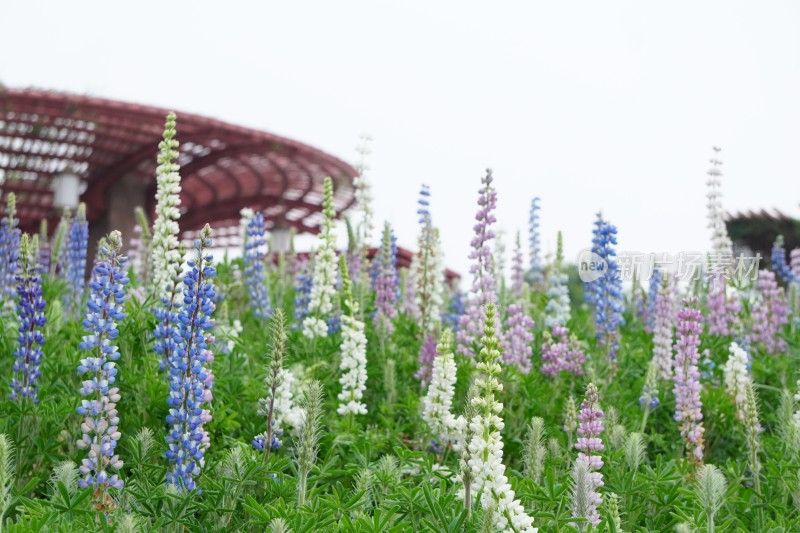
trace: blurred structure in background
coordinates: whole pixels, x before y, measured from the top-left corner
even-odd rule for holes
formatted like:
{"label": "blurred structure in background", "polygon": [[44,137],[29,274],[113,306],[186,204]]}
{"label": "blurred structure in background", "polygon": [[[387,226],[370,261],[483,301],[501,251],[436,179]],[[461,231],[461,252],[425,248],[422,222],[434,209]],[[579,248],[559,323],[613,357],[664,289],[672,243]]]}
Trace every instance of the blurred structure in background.
{"label": "blurred structure in background", "polygon": [[[135,206],[143,206],[152,219],[155,202],[156,154],[169,110],[117,101],[36,89],[0,88],[0,194],[16,193],[21,230],[35,233],[41,219],[48,219],[53,229],[64,207],[75,208],[79,202],[86,202],[91,244],[113,229],[121,230],[126,242],[133,236]],[[190,237],[206,223],[210,223],[221,240],[216,246],[235,246],[238,241],[239,211],[247,207],[263,213],[276,242],[288,243],[289,227],[300,233],[317,233],[321,230],[323,178],[330,175],[334,182],[334,207],[339,215],[354,203],[353,179],[357,171],[345,162],[310,146],[276,135],[178,111],[177,131],[180,143],[181,203],[180,227],[184,238]]]}
{"label": "blurred structure in background", "polygon": [[783,236],[786,250],[792,250],[800,247],[800,221],[784,214],[777,210],[771,214],[762,209],[758,214],[752,211],[745,213],[728,214],[725,221],[728,233],[734,245],[735,253],[744,253],[748,255],[760,254],[762,259],[762,268],[768,267],[771,250],[776,239],[779,235]]}

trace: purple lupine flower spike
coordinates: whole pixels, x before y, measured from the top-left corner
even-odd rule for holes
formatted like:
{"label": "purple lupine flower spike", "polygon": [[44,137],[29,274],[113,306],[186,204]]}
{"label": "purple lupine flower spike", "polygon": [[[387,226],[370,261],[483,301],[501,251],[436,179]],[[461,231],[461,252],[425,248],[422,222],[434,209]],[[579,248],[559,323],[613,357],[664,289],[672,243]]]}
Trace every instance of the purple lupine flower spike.
{"label": "purple lupine flower spike", "polygon": [[704,442],[703,437],[704,429],[703,425],[702,402],[700,396],[700,373],[697,365],[700,358],[699,348],[702,329],[702,315],[693,305],[692,301],[686,300],[683,309],[677,314],[677,326],[678,338],[675,346],[676,352],[674,360],[674,392],[676,404],[675,420],[680,423],[680,429],[690,460],[699,464],[703,463]]}
{"label": "purple lupine flower spike", "polygon": [[758,299],[754,302],[752,307],[753,331],[751,340],[762,344],[769,354],[784,353],[788,350],[787,341],[780,336],[783,326],[788,323],[789,308],[784,289],[778,286],[775,273],[767,270],[761,270],[758,275],[757,287]]}
{"label": "purple lupine flower spike", "polygon": [[16,276],[18,300],[17,310],[19,327],[18,348],[14,353],[15,361],[12,367],[13,377],[11,381],[11,392],[8,397],[13,400],[32,399],[34,403],[39,403],[37,381],[41,374],[39,368],[43,355],[42,346],[45,340],[42,331],[46,321],[44,311],[46,303],[42,293],[42,282],[36,259],[38,245],[36,237],[29,239],[28,235],[22,235],[19,258],[19,269]]}
{"label": "purple lupine flower spike", "polygon": [[390,337],[394,330],[393,320],[397,315],[397,285],[396,258],[392,252],[392,232],[388,221],[384,226],[382,245],[376,259],[378,270],[375,280],[375,305],[376,309],[373,319],[375,326],[383,336]]}
{"label": "purple lupine flower spike", "polygon": [[528,316],[521,304],[513,304],[508,307],[508,316],[506,320],[506,329],[502,336],[503,352],[503,361],[507,364],[516,365],[520,372],[526,374],[532,369],[532,349],[531,344],[534,340],[533,331],[535,325],[533,319]]}
{"label": "purple lupine flower spike", "polygon": [[497,195],[493,185],[493,178],[491,170],[487,170],[487,174],[483,178],[478,200],[479,209],[476,215],[476,223],[473,228],[475,234],[471,242],[472,250],[469,257],[473,262],[470,268],[470,272],[474,277],[466,313],[460,318],[457,336],[457,347],[459,353],[471,358],[475,356],[473,346],[481,334],[481,329],[485,319],[485,308],[489,303],[496,300],[493,260],[490,247],[490,241],[496,237],[492,228],[496,220],[494,213],[496,207]]}
{"label": "purple lupine flower spike", "polygon": [[121,434],[118,428],[119,420],[116,404],[120,400],[119,388],[114,386],[117,373],[116,362],[120,356],[117,345],[112,344],[119,334],[118,323],[126,317],[124,310],[125,288],[129,281],[125,267],[127,259],[121,252],[122,240],[120,232],[114,230],[108,237],[100,251],[98,261],[94,267],[86,313],[83,326],[87,333],[80,344],[82,350],[89,352],[89,356],[81,360],[77,371],[86,376],[79,393],[85,398],[76,411],[85,418],[81,425],[82,437],[76,444],[79,448],[88,450],[88,457],[83,460],[79,470],[82,477],[78,482],[79,488],[94,487],[94,509],[107,513],[114,509],[115,505],[107,489],[122,489],[124,483],[117,474],[110,474],[109,469],[119,471],[123,465],[115,450]]}
{"label": "purple lupine flower spike", "polygon": [[[604,463],[599,454],[605,449],[600,436],[604,432],[603,420],[604,414],[600,407],[598,389],[594,384],[590,383],[587,387],[578,417],[579,424],[577,429],[578,439],[574,447],[580,451],[576,460],[588,466],[595,489],[604,486],[602,475],[599,471]],[[589,506],[588,512],[586,517],[595,527],[600,523],[600,519],[597,507],[603,501],[600,495],[596,490],[590,499],[593,504]]]}
{"label": "purple lupine flower spike", "polygon": [[195,244],[196,257],[188,262],[189,270],[183,278],[184,295],[183,304],[178,315],[178,326],[174,337],[175,345],[168,362],[170,392],[167,402],[170,411],[165,420],[172,426],[166,437],[167,447],[166,458],[173,467],[167,474],[167,482],[180,490],[195,490],[196,479],[205,463],[205,453],[210,445],[209,435],[203,426],[212,419],[208,407],[213,398],[212,391],[214,376],[208,367],[215,359],[210,350],[209,334],[213,326],[212,315],[215,308],[213,279],[216,275],[212,256],[206,252],[211,245],[211,228],[206,224]]}

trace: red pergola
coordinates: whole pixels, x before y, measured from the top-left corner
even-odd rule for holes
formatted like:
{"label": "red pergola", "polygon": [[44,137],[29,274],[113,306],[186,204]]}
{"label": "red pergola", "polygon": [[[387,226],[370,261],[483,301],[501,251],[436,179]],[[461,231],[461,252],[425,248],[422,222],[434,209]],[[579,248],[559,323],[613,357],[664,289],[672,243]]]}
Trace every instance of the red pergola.
{"label": "red pergola", "polygon": [[[89,222],[100,221],[109,215],[110,196],[118,182],[141,188],[146,210],[152,213],[154,206],[156,154],[168,110],[147,106],[44,90],[0,88],[0,193],[16,193],[20,224],[23,230],[33,231],[41,218],[54,218],[52,186],[54,178],[61,173],[76,173],[85,185],[81,198],[87,205]],[[354,201],[352,180],[357,171],[346,163],[315,148],[266,132],[238,126],[192,114],[178,112],[177,123],[182,181],[180,226],[182,231],[191,232],[208,223],[215,227],[237,225],[240,209],[247,207],[262,211],[269,224],[295,228],[300,232],[318,233],[321,219],[323,178],[330,175],[334,181],[336,213],[346,210]]]}

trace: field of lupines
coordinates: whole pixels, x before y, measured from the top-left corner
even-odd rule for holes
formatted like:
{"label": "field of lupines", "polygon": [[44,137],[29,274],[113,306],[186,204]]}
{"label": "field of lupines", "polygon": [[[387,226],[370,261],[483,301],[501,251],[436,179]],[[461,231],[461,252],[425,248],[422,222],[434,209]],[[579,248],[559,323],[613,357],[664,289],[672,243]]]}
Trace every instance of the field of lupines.
{"label": "field of lupines", "polygon": [[174,116],[170,116],[159,148],[156,217],[151,225],[139,209],[140,231],[135,237],[112,232],[99,243],[97,257],[87,257],[88,226],[83,208],[66,214],[52,235],[20,235],[11,194],[0,229],[0,374],[11,387],[0,403],[0,531],[356,531],[360,532],[703,531],[800,531],[800,413],[797,406],[799,249],[787,256],[778,239],[769,266],[751,279],[733,278],[718,264],[733,254],[722,217],[719,173],[713,167],[708,184],[711,243],[706,272],[688,284],[665,269],[624,290],[616,250],[616,227],[599,215],[586,243],[605,266],[599,277],[579,287],[563,257],[560,234],[556,257],[545,262],[539,244],[539,199],[532,201],[527,252],[517,238],[508,281],[498,270],[498,252],[493,246],[497,199],[490,170],[480,181],[477,205],[459,210],[466,222],[476,212],[466,291],[446,285],[435,215],[435,197],[425,186],[408,214],[419,218],[418,250],[409,269],[398,272],[392,227],[374,228],[368,183],[356,178],[357,203],[347,251],[337,253],[331,180],[325,180],[324,224],[310,259],[290,251],[273,255],[261,213],[242,212],[243,254],[235,260],[213,254],[213,229],[206,227],[190,247],[179,243],[179,174]]}

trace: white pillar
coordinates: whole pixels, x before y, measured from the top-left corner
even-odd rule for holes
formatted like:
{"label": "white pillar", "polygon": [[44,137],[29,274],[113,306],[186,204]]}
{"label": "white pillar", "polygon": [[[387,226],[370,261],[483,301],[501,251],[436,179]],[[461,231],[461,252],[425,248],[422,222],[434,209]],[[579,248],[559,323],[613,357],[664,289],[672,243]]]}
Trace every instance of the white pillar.
{"label": "white pillar", "polygon": [[80,177],[73,173],[64,172],[55,176],[53,183],[53,207],[57,209],[69,208],[74,209],[78,207],[80,194]]}
{"label": "white pillar", "polygon": [[290,231],[287,227],[276,226],[271,229],[271,234],[273,246],[274,247],[273,252],[288,252],[290,241]]}

